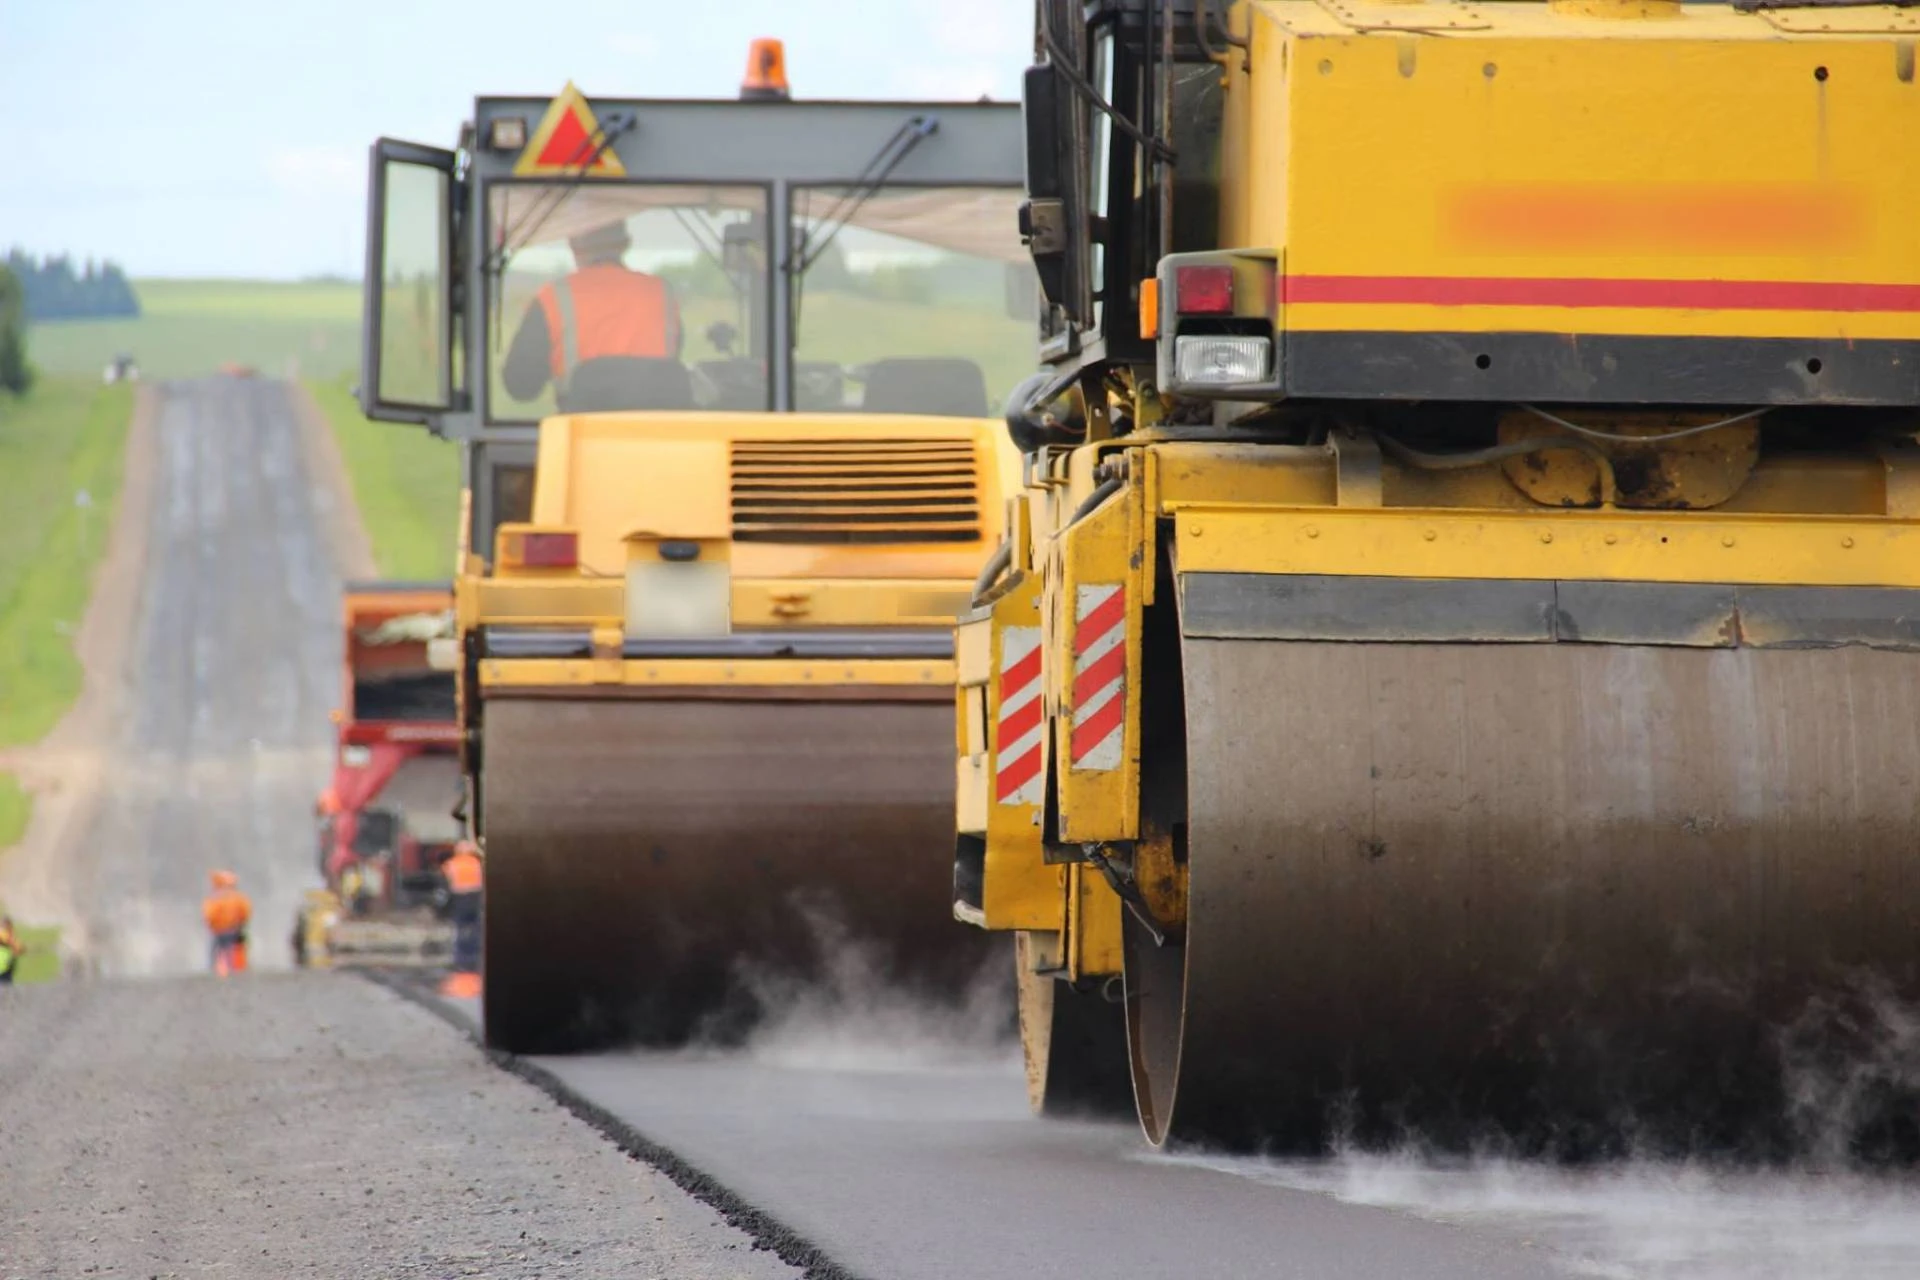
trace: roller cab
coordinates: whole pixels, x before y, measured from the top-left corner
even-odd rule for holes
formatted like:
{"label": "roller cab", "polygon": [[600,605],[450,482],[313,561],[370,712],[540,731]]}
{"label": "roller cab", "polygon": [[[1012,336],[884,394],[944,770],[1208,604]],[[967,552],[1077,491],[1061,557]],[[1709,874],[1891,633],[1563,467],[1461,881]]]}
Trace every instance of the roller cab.
{"label": "roller cab", "polygon": [[736,1037],[801,981],[869,971],[931,1000],[953,997],[995,950],[950,918],[953,626],[1001,533],[1018,466],[996,423],[1006,388],[1031,371],[1039,285],[1018,235],[1021,123],[1014,104],[805,100],[790,91],[778,42],[760,43],[738,101],[592,97],[571,84],[552,98],[481,97],[451,150],[384,139],[372,151],[363,404],[371,417],[422,424],[463,448],[467,486],[459,533],[459,696],[467,812],[486,854],[485,1029],[489,1044],[519,1051]]}
{"label": "roller cab", "polygon": [[[629,1036],[656,1043],[737,1030],[765,999],[849,945],[890,979],[932,995],[961,988],[988,954],[962,930],[938,928],[948,909],[943,830],[953,760],[947,710],[955,675],[950,620],[963,607],[990,540],[999,537],[1002,441],[997,424],[936,418],[611,414],[552,419],[543,425],[531,522],[500,528],[491,573],[462,579],[460,611],[470,659],[472,767],[489,857],[488,1034],[502,1044]],[[571,1009],[574,1026],[552,1026],[558,1009]]]}
{"label": "roller cab", "polygon": [[[1132,1098],[1149,1139],[1313,1147],[1342,1132],[1585,1152],[1623,1141],[1777,1151],[1791,1136],[1779,1043],[1886,992],[1920,995],[1916,706],[1920,244],[1908,230],[1920,167],[1885,163],[1887,139],[1914,136],[1920,117],[1900,11],[1644,5],[1276,3],[1214,7],[1045,4],[1028,92],[1030,246],[1049,294],[1040,343],[1054,371],[1023,386],[1008,420],[1026,455],[1023,503],[1004,566],[960,626],[960,915],[1021,937],[1023,1027],[1039,1105],[1097,1078],[1114,1056],[1062,1035],[1049,1001],[1120,989]],[[1102,127],[1060,63],[1101,85],[1145,141]],[[1038,656],[1038,724],[1011,676],[1031,639]]]}

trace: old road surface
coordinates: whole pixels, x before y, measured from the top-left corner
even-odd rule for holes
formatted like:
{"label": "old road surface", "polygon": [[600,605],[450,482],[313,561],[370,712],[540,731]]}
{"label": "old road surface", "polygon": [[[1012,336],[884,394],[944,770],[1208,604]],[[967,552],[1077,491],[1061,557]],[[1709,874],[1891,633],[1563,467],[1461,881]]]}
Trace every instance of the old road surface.
{"label": "old road surface", "polygon": [[331,768],[329,713],[340,700],[339,580],[325,523],[334,496],[315,478],[304,424],[284,383],[255,378],[213,378],[163,385],[153,431],[143,573],[117,712],[101,746],[108,763],[92,819],[70,851],[70,898],[80,912],[87,964],[103,977],[204,971],[209,957],[198,909],[212,868],[234,869],[255,904],[252,956],[256,965],[286,967],[291,963],[289,937],[301,890],[317,883],[311,807]]}
{"label": "old road surface", "polygon": [[[5,1165],[0,1277],[90,1274],[356,1276],[862,1277],[871,1280],[1284,1278],[1342,1280],[1592,1276],[1623,1280],[1879,1280],[1920,1275],[1920,1184],[1841,1172],[1755,1174],[1635,1163],[1594,1171],[1380,1156],[1294,1162],[1147,1153],[1131,1125],[1034,1121],[1010,1050],[983,1031],[1004,1008],[970,1020],[897,1005],[867,986],[793,1009],[741,1052],[524,1059],[498,1071],[465,1040],[475,1009],[397,994],[341,974],[258,974],[231,984],[193,976],[0,992],[0,1146]],[[169,974],[204,967],[193,911],[207,866],[233,864],[262,902],[259,949],[268,960],[293,896],[313,875],[305,813],[324,766],[327,710],[334,700],[334,569],[284,389],[229,380],[170,386],[162,414],[147,580],[134,641],[137,681],[114,748],[126,780],[102,800],[76,891],[94,907],[105,974]]]}

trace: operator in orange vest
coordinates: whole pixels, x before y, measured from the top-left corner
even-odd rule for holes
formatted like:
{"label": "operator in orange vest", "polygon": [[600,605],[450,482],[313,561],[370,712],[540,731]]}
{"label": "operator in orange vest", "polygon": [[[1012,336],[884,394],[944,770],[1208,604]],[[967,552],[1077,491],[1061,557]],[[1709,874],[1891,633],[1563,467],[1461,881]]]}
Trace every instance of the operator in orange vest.
{"label": "operator in orange vest", "polygon": [[203,901],[203,917],[212,936],[212,967],[216,975],[223,977],[247,970],[247,930],[251,916],[251,902],[239,889],[236,875],[230,871],[217,870],[211,873],[212,893]]}
{"label": "operator in orange vest", "polygon": [[440,866],[448,893],[455,932],[452,973],[442,987],[443,994],[477,996],[481,958],[481,932],[484,873],[478,846],[472,840],[462,839],[455,844],[453,851]]}
{"label": "operator in orange vest", "polygon": [[[664,279],[626,267],[622,259],[632,244],[624,222],[613,222],[569,239],[576,264],[573,274],[542,287],[524,316],[500,373],[507,392],[518,401],[533,401],[550,382],[560,410],[569,411],[569,392],[581,367],[606,358],[678,361],[683,347],[679,309]],[[651,407],[643,404],[619,407]]]}

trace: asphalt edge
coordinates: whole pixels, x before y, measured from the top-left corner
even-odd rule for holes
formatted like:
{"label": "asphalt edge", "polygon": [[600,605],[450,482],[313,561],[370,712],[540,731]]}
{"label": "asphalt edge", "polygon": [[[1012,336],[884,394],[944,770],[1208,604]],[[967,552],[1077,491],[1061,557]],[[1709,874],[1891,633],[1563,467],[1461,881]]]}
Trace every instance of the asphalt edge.
{"label": "asphalt edge", "polygon": [[765,1249],[803,1272],[805,1280],[866,1280],[833,1261],[819,1245],[773,1215],[753,1205],[699,1167],[577,1091],[552,1072],[530,1060],[486,1045],[475,1029],[428,990],[402,974],[374,969],[357,970],[366,979],[419,1007],[463,1036],[492,1064],[528,1082],[605,1137],[630,1158],[654,1168],[695,1199],[716,1210],[728,1224],[746,1233],[756,1248]]}

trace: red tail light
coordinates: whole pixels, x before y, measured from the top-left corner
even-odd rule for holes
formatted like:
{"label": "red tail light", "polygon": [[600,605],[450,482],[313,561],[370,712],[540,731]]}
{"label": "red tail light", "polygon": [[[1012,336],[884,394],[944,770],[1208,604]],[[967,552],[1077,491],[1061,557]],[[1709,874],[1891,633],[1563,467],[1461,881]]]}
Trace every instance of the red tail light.
{"label": "red tail light", "polygon": [[570,532],[530,532],[523,535],[521,562],[525,568],[572,568],[578,565],[577,533]]}
{"label": "red tail light", "polygon": [[578,563],[578,535],[573,530],[551,530],[507,529],[501,530],[499,542],[500,560],[504,568],[575,568]]}
{"label": "red tail light", "polygon": [[1175,310],[1182,315],[1218,315],[1231,314],[1233,309],[1233,268],[1226,265],[1180,266],[1175,269]]}

